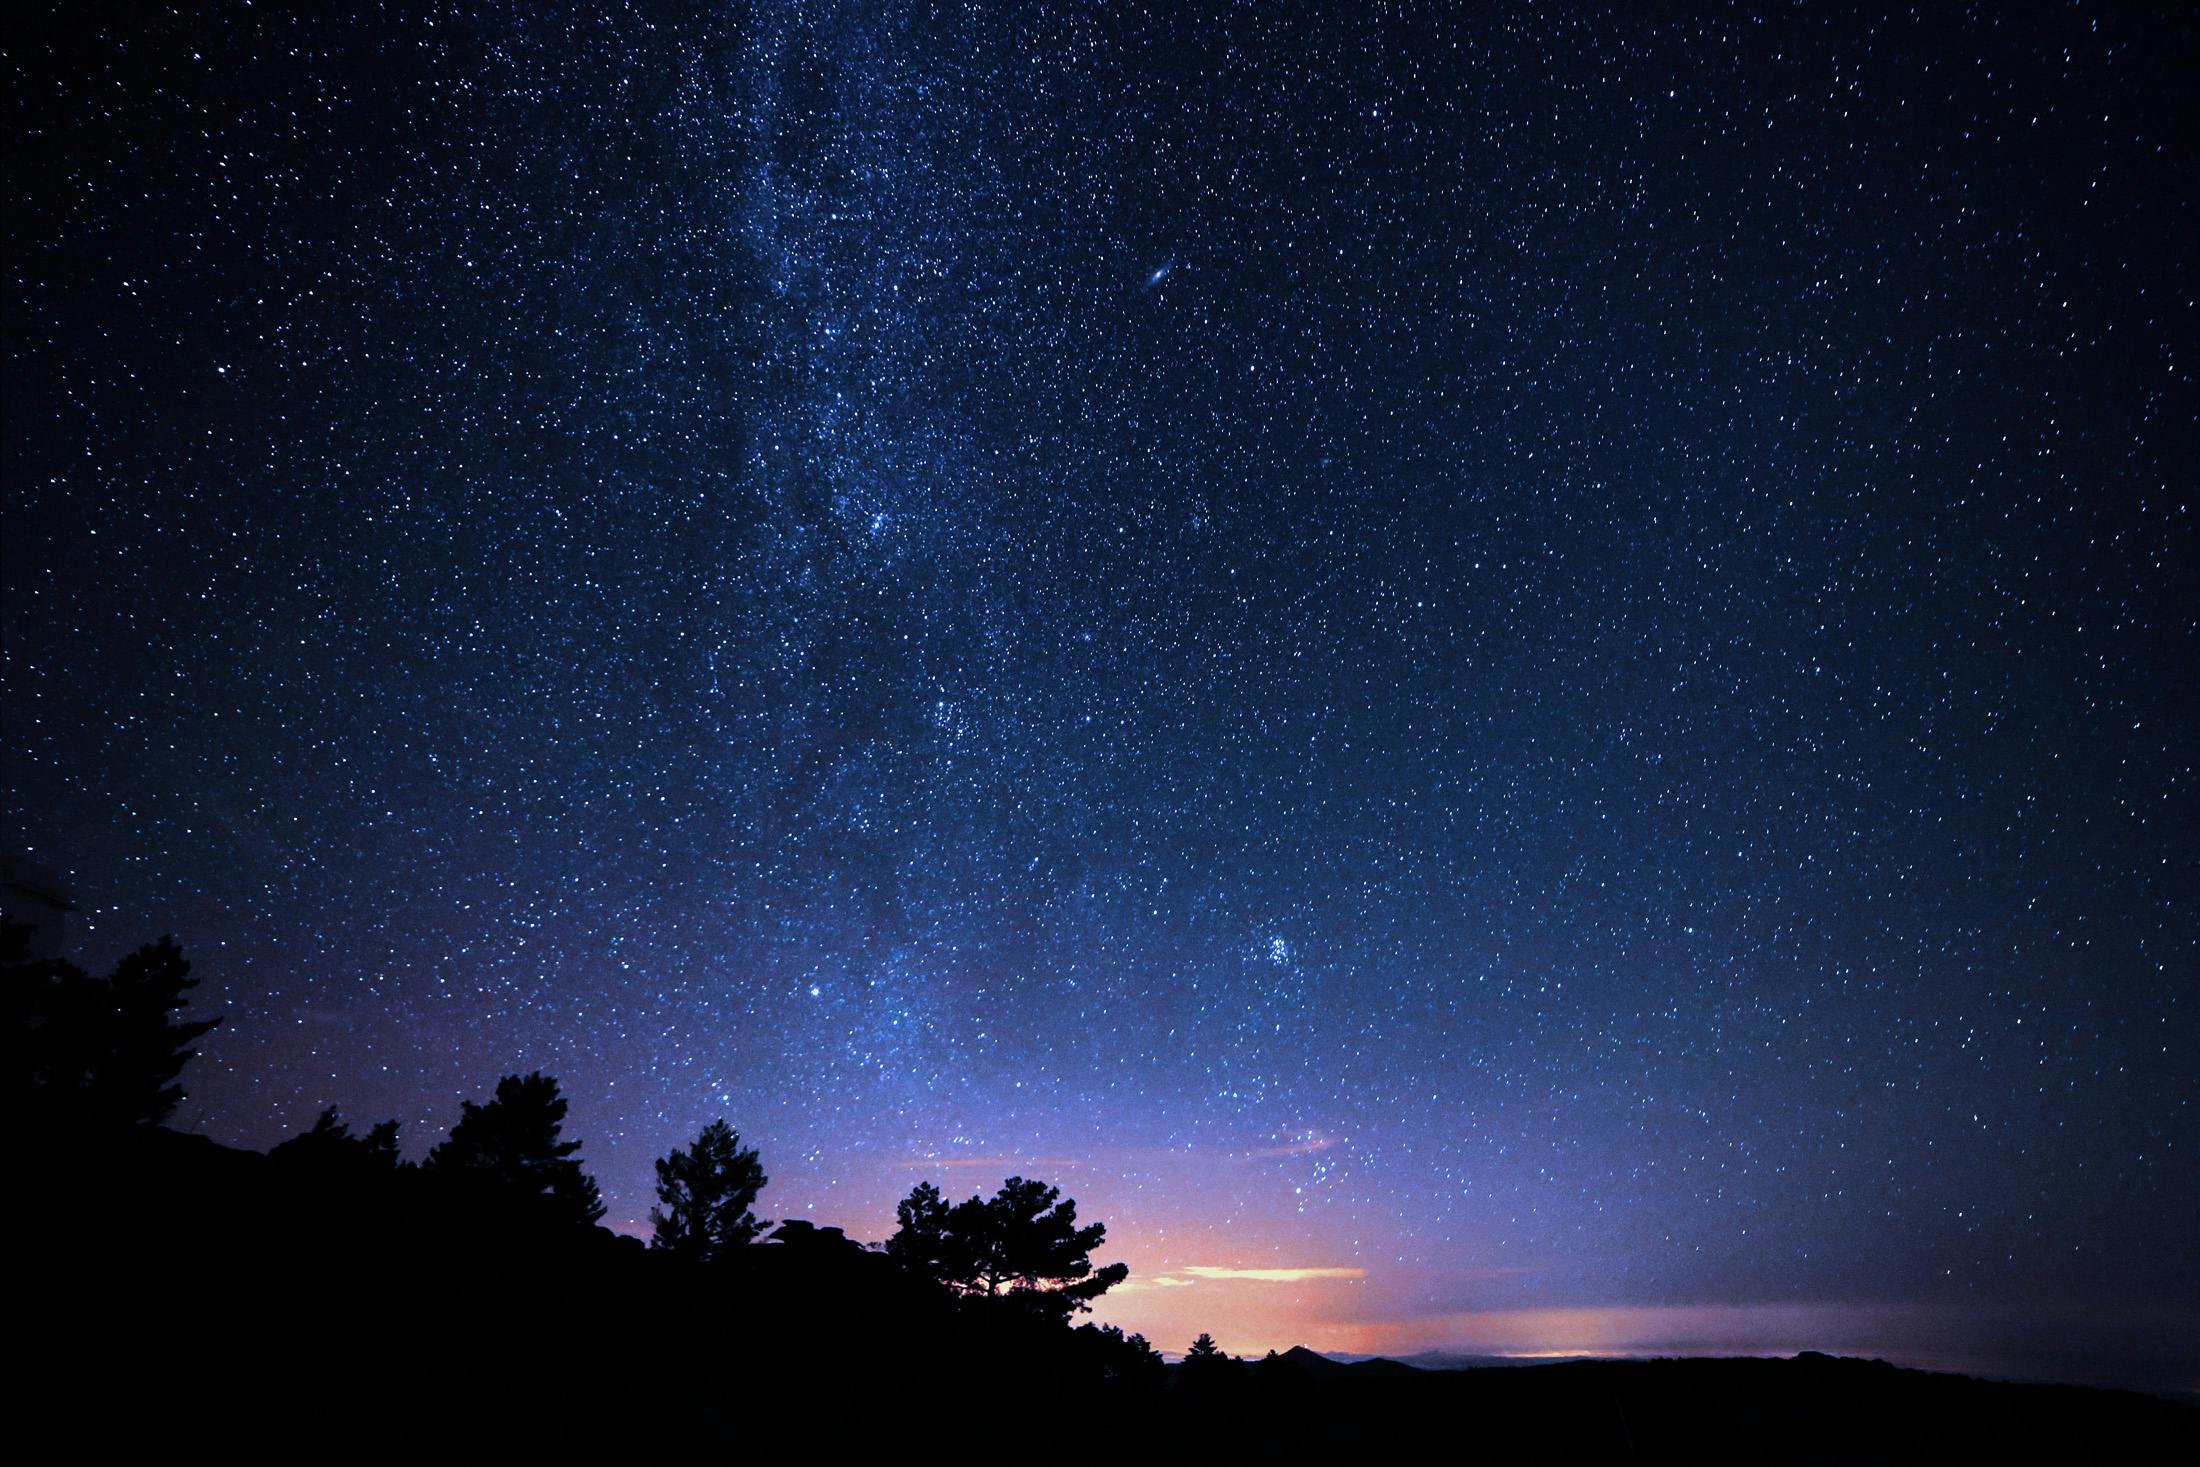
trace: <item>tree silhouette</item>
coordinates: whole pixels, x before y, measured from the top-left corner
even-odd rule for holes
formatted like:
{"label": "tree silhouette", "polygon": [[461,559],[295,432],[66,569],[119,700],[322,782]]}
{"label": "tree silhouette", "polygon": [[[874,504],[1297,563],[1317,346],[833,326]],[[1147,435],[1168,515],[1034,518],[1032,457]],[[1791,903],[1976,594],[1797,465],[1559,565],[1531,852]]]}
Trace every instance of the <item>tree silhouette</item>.
{"label": "tree silhouette", "polygon": [[1004,1282],[1019,1293],[1044,1296],[1064,1313],[1088,1309],[1091,1301],[1128,1276],[1127,1266],[1119,1263],[1095,1270],[1088,1255],[1105,1240],[1104,1224],[1077,1225],[1075,1202],[1045,1183],[1011,1177],[986,1206],[992,1228],[992,1246],[983,1251],[991,1293]]}
{"label": "tree silhouette", "polygon": [[1128,1276],[1128,1266],[1118,1263],[1095,1269],[1089,1255],[1105,1240],[1104,1224],[1078,1225],[1074,1200],[1061,1197],[1056,1187],[1034,1180],[1011,1177],[991,1199],[974,1196],[950,1208],[932,1184],[921,1184],[896,1208],[900,1229],[887,1245],[887,1253],[907,1267],[965,1295],[1008,1296],[1063,1316],[1089,1308],[1091,1302]]}
{"label": "tree silhouette", "polygon": [[461,1118],[444,1141],[430,1151],[424,1165],[428,1172],[483,1182],[513,1194],[543,1199],[551,1215],[580,1224],[594,1224],[605,1212],[597,1185],[573,1158],[580,1147],[579,1141],[560,1141],[559,1134],[568,1108],[555,1080],[536,1071],[526,1076],[507,1076],[499,1081],[493,1099],[482,1105],[464,1101]]}
{"label": "tree silhouette", "polygon": [[648,1214],[654,1230],[651,1247],[687,1261],[707,1263],[753,1241],[767,1225],[756,1217],[751,1207],[767,1181],[757,1150],[741,1146],[739,1135],[722,1119],[708,1124],[688,1151],[676,1150],[655,1162],[659,1207]]}
{"label": "tree silhouette", "polygon": [[1243,1363],[1221,1350],[1209,1333],[1202,1332],[1187,1352],[1181,1366],[1180,1380],[1182,1384],[1206,1390],[1223,1388],[1241,1379],[1246,1371]]}
{"label": "tree silhouette", "polygon": [[898,1231],[885,1243],[884,1253],[910,1272],[958,1288],[969,1288],[974,1269],[948,1224],[953,1209],[933,1183],[920,1183],[897,1206]]}
{"label": "tree silhouette", "polygon": [[94,978],[68,960],[32,958],[27,924],[8,923],[0,933],[0,988],[4,988],[7,1099],[15,1113],[42,1127],[102,1129],[157,1125],[169,1119],[184,1093],[177,1077],[194,1054],[193,1042],[219,1024],[222,1018],[180,1022],[175,1016],[196,984],[177,944],[165,937],[126,956],[107,978]]}
{"label": "tree silhouette", "polygon": [[400,1164],[397,1121],[385,1121],[371,1128],[364,1137],[354,1135],[333,1106],[322,1111],[312,1128],[275,1146],[268,1154],[271,1160],[284,1165],[307,1168],[323,1174],[384,1175],[396,1172]]}
{"label": "tree silhouette", "polygon": [[1090,1335],[1098,1345],[1106,1377],[1141,1387],[1158,1385],[1166,1379],[1166,1362],[1143,1334],[1125,1334],[1121,1327],[1113,1325],[1094,1326],[1087,1324],[1077,1332],[1081,1336]]}

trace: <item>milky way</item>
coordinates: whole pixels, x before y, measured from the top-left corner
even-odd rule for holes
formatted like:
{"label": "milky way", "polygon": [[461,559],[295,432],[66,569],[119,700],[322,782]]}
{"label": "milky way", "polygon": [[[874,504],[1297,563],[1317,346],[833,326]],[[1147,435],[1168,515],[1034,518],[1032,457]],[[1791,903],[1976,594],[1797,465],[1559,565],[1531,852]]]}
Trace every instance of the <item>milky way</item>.
{"label": "milky way", "polygon": [[2014,1305],[2095,1322],[2168,1309],[2167,1338],[2200,1317],[2195,776],[2193,23],[2130,10],[1739,8],[1681,22],[1530,7],[888,7],[626,5],[584,19],[383,7],[350,24],[231,4],[177,17],[11,23],[9,77],[5,642],[8,841],[67,880],[87,961],[173,930],[229,1019],[191,1073],[182,1124],[265,1146],[328,1106],[403,1121],[413,1155],[506,1070],[556,1073],[618,1223],[646,1212],[650,1159],[722,1114],[765,1154],[764,1208],[879,1236],[914,1180],[973,1191],[1016,1169],[1062,1182],[1138,1271],[1118,1316],[1212,1319],[1228,1345],[1473,1340],[1491,1311],[1870,1304],[1953,1315]]}

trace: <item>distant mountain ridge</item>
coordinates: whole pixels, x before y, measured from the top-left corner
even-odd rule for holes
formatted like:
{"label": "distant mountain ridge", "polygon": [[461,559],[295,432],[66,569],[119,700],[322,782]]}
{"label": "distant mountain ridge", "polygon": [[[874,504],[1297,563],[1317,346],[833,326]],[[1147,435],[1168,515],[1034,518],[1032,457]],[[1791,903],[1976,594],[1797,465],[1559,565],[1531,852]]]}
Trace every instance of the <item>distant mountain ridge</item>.
{"label": "distant mountain ridge", "polygon": [[1499,1355],[1484,1355],[1436,1350],[1427,1350],[1400,1357],[1337,1353],[1323,1357],[1334,1363],[1347,1365],[1378,1362],[1401,1365],[1421,1371],[1446,1371],[1495,1367],[1516,1368],[1593,1358],[1589,1356],[1540,1356],[1529,1358]]}
{"label": "distant mountain ridge", "polygon": [[1295,1346],[1288,1350],[1255,1362],[1258,1366],[1312,1379],[1359,1378],[1414,1374],[1415,1366],[1385,1357],[1331,1358],[1304,1346]]}

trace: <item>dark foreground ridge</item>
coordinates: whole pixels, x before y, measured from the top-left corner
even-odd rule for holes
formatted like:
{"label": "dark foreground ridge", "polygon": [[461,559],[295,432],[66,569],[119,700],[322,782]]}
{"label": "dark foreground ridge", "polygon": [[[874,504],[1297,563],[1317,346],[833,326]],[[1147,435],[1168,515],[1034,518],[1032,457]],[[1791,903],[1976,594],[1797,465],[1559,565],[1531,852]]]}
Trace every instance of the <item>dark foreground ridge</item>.
{"label": "dark foreground ridge", "polygon": [[1098,1460],[1416,1460],[1431,1448],[1458,1459],[2144,1460],[2200,1433],[2200,1407],[2131,1393],[1971,1380],[1830,1357],[1587,1363],[1431,1372],[1389,1361],[1337,1362],[1303,1349],[1251,1363],[1220,1356],[1173,1368],[1136,1368],[1098,1329],[947,1296],[831,1230],[795,1228],[705,1271],[595,1227],[573,1227],[414,1168],[369,1179],[148,1127],[28,1158],[17,1336],[32,1347],[18,1417],[44,1449],[103,1459],[217,1451],[227,1460],[465,1454],[506,1461],[682,1451],[698,1462],[783,1452],[846,1460]]}

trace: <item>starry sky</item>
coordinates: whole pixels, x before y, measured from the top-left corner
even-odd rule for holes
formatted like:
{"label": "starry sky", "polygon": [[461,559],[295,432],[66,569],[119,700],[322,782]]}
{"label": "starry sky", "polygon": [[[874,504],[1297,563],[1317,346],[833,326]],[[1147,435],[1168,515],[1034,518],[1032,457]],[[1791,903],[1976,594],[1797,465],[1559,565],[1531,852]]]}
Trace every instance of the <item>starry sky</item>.
{"label": "starry sky", "polygon": [[87,963],[173,931],[229,1022],[206,1041],[179,1124],[263,1147],[331,1105],[401,1121],[415,1156],[502,1072],[554,1072],[618,1226],[641,1228],[653,1158],[723,1115],[765,1156],[764,1212],[880,1237],[916,1180],[967,1195],[1016,1172],[1060,1182],[1135,1272],[1100,1311],[1177,1351],[1201,1328],[1236,1350],[1844,1349],[1925,1362],[2200,1386],[2200,1058],[2196,771],[2194,21],[2175,6],[1645,6],[633,4],[593,6],[73,6],[8,22],[4,578],[7,843],[67,881]]}

